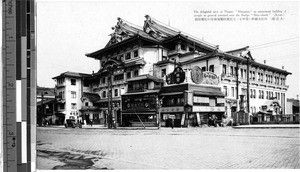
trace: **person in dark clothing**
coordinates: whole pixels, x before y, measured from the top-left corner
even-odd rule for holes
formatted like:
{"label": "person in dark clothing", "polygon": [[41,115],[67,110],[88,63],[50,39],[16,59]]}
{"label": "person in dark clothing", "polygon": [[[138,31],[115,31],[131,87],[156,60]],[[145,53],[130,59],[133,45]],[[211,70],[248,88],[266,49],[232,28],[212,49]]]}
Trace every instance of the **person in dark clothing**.
{"label": "person in dark clothing", "polygon": [[208,127],[210,127],[212,123],[212,121],[211,117],[209,117],[208,122]]}
{"label": "person in dark clothing", "polygon": [[174,117],[173,119],[172,117],[171,122],[172,130],[174,127]]}

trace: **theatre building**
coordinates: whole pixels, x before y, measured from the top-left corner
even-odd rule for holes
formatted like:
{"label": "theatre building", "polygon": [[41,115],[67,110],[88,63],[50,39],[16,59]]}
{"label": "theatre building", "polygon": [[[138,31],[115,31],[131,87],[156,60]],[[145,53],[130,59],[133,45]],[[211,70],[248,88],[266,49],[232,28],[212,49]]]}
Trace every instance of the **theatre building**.
{"label": "theatre building", "polygon": [[[284,70],[256,62],[247,47],[226,52],[221,50],[217,46],[170,27],[146,15],[143,28],[119,18],[116,26],[114,26],[108,42],[102,49],[86,54],[85,56],[99,60],[100,68],[98,72],[92,74],[89,78],[92,93],[98,94],[100,99],[93,102],[93,106],[98,107],[99,112],[104,119],[111,109],[115,122],[119,125],[145,125],[158,126],[156,125],[168,126],[168,119],[173,118],[176,126],[184,126],[197,125],[208,120],[210,116],[217,116],[219,121],[226,116],[230,118],[232,113],[239,110],[239,96],[243,94],[249,103],[247,112],[253,115],[260,111],[267,100],[276,98],[279,102],[278,114],[285,114],[286,95],[287,89],[286,78],[290,73]],[[247,89],[247,81],[249,77],[249,93]]]}

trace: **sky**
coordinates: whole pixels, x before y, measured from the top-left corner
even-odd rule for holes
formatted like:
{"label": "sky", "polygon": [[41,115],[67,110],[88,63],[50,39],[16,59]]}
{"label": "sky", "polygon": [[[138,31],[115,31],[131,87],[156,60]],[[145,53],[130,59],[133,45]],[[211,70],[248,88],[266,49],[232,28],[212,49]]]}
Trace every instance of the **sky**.
{"label": "sky", "polygon": [[[110,1],[57,1],[37,0],[37,86],[54,87],[55,83],[53,77],[67,71],[86,73],[90,73],[99,71],[99,61],[86,57],[85,54],[90,53],[103,48],[110,39],[109,34],[113,32],[111,28],[116,25],[118,17],[137,25],[143,26],[146,14],[181,31],[197,37],[215,45],[219,45],[220,49],[225,51],[239,48],[249,46],[253,57],[258,62],[262,63],[266,59],[266,64],[274,67],[283,68],[293,74],[287,77],[287,83],[289,87],[287,98],[295,98],[299,91],[299,5],[297,1],[291,2],[269,1],[265,2],[245,1],[247,2],[232,1],[214,1],[210,2],[206,1],[144,1],[140,2]],[[267,20],[257,21],[242,21],[238,20],[232,21],[196,21],[194,16],[204,11],[214,11],[238,14],[238,10],[245,11],[271,11],[272,16],[277,11],[281,11],[284,16],[282,20],[272,20],[269,16]]]}

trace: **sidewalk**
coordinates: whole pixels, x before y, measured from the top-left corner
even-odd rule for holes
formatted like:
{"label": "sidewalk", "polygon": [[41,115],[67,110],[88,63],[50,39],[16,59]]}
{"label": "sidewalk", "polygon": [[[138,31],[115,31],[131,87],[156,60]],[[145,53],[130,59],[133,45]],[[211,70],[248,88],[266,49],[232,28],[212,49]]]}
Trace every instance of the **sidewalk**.
{"label": "sidewalk", "polygon": [[233,128],[238,129],[263,129],[278,128],[283,128],[281,129],[288,128],[300,128],[300,124],[272,124],[258,125],[254,124],[256,125],[247,125],[233,126]]}
{"label": "sidewalk", "polygon": [[[120,127],[109,129],[108,128],[107,126],[101,125],[82,125],[82,128],[85,129],[102,129],[115,130],[156,130],[159,128],[157,127],[145,127],[147,128],[141,127]],[[65,128],[65,126],[63,125],[48,125],[50,126],[46,126],[44,127],[51,128]],[[72,127],[67,127],[70,128]],[[76,128],[78,128],[77,126]]]}

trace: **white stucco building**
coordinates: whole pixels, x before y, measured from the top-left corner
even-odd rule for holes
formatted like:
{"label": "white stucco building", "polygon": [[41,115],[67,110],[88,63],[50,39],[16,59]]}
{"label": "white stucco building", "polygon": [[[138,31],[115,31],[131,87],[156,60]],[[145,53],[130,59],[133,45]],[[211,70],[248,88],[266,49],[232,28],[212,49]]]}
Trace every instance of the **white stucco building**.
{"label": "white stucco building", "polygon": [[56,90],[58,105],[58,111],[61,113],[65,114],[65,120],[70,119],[81,120],[80,115],[81,117],[81,113],[79,110],[81,109],[82,103],[81,98],[83,93],[86,92],[91,92],[91,89],[88,82],[84,82],[83,78],[91,75],[88,74],[71,72],[66,72],[52,78],[56,81],[56,87],[55,85]]}

